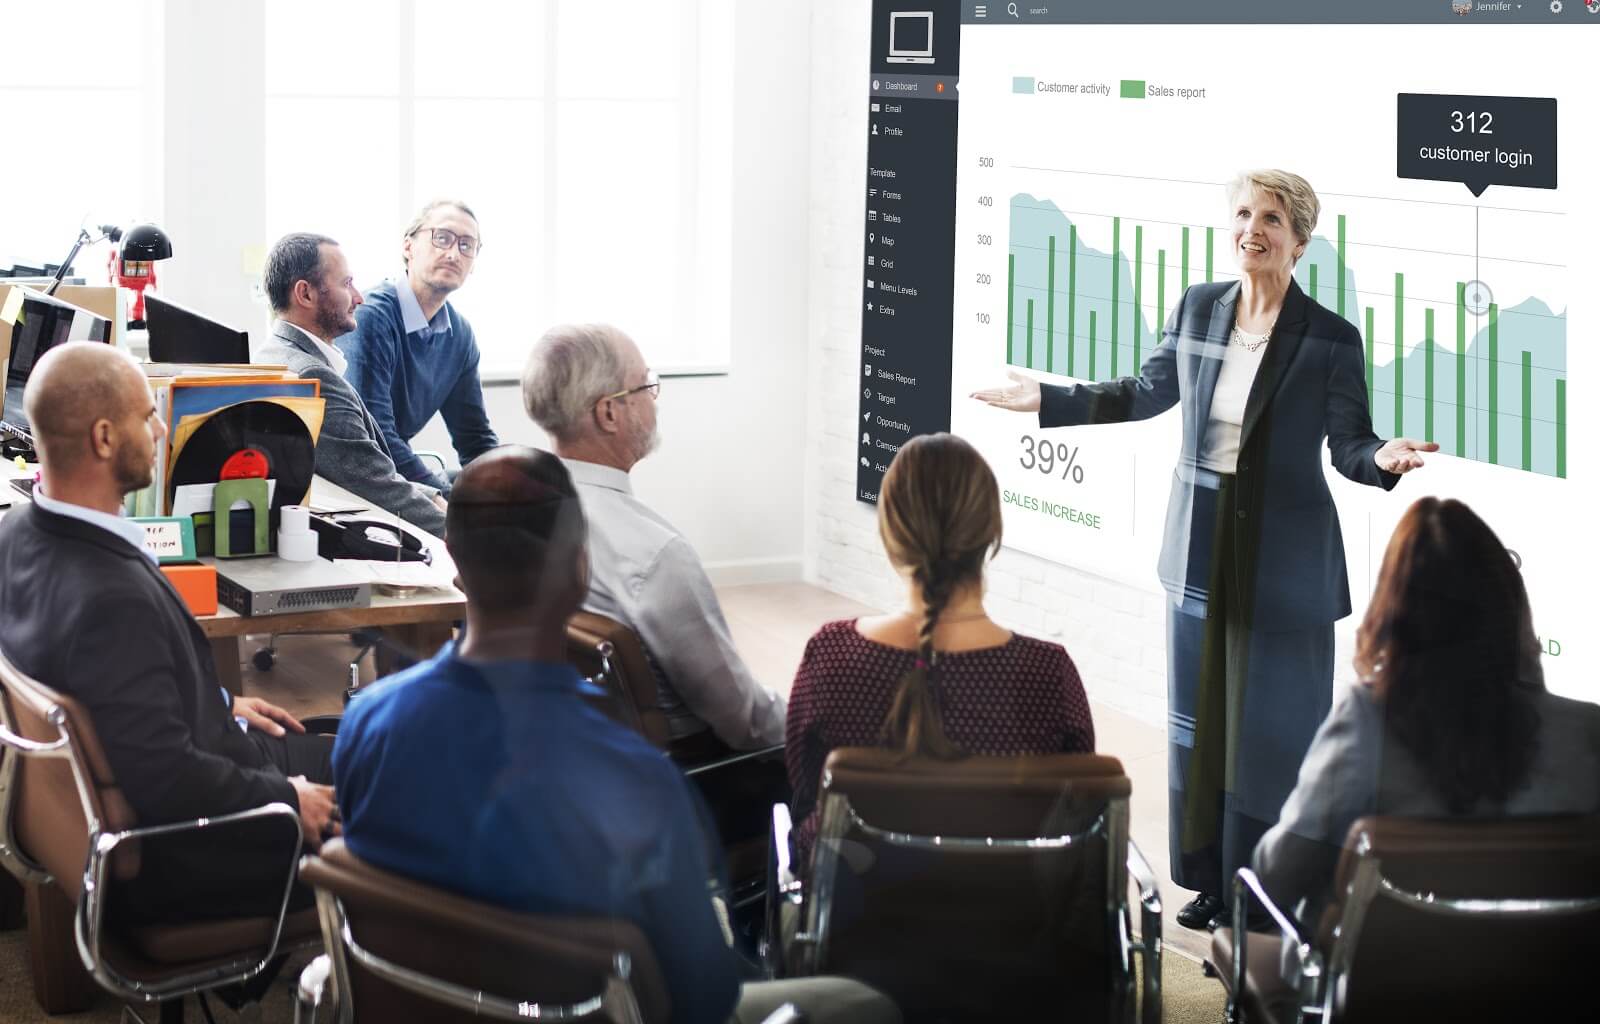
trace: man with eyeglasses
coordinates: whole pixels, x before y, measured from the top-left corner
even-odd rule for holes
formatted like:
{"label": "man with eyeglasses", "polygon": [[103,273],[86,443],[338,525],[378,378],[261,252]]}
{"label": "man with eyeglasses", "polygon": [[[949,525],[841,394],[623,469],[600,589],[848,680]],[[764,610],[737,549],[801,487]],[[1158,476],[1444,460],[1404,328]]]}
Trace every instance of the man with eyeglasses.
{"label": "man with eyeglasses", "polygon": [[527,413],[548,433],[573,478],[589,525],[590,587],[583,607],[622,622],[638,633],[657,672],[659,704],[676,739],[711,730],[727,746],[745,751],[783,743],[786,707],[783,700],[756,680],[738,653],[720,605],[697,554],[678,530],[633,495],[629,471],[656,447],[656,406],[661,384],[632,340],[620,330],[608,325],[569,325],[550,329],[533,348],[521,381]]}
{"label": "man with eyeglasses", "polygon": [[499,444],[485,409],[479,375],[479,350],[470,324],[447,300],[466,281],[483,247],[479,227],[472,210],[459,200],[436,200],[424,206],[401,240],[405,275],[368,290],[356,315],[356,329],[336,342],[349,362],[345,374],[377,422],[399,472],[408,479],[449,493],[449,476],[429,466],[410,448],[410,442],[436,414],[441,414],[462,465]]}

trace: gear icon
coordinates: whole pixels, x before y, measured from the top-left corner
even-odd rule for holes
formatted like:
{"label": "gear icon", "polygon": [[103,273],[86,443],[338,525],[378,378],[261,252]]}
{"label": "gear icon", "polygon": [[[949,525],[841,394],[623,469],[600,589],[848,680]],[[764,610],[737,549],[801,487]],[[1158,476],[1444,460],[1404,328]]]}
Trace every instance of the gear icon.
{"label": "gear icon", "polygon": [[1563,4],[1562,0],[1551,0],[1550,5],[1550,10],[1552,14],[1557,15],[1561,14],[1563,10]]}

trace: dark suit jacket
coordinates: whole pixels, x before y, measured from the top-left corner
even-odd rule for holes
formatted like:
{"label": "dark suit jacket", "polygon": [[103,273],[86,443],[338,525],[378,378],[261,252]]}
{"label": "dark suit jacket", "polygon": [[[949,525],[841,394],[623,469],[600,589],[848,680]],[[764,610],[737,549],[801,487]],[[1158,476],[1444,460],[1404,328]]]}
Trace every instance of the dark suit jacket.
{"label": "dark suit jacket", "polygon": [[433,502],[436,489],[406,479],[397,470],[378,424],[353,386],[342,377],[297,327],[278,320],[273,325],[271,339],[256,356],[256,362],[284,365],[301,378],[319,380],[325,414],[315,450],[316,473],[362,498],[438,537],[444,535],[445,515]]}
{"label": "dark suit jacket", "polygon": [[114,775],[143,826],[237,811],[276,801],[299,807],[294,788],[238,727],[220,688],[209,644],[180,598],[148,558],[125,541],[98,527],[27,504],[11,510],[0,524],[0,649],[23,672],[82,702],[92,719]]}
{"label": "dark suit jacket", "polygon": [[[1291,281],[1271,342],[1247,401],[1237,471],[1238,516],[1233,524],[1239,580],[1248,588],[1243,610],[1254,629],[1291,630],[1331,623],[1351,612],[1342,536],[1319,451],[1325,439],[1337,471],[1357,483],[1392,488],[1399,476],[1379,470],[1372,458],[1383,442],[1372,432],[1361,341],[1355,326],[1310,299]],[[1091,384],[1042,387],[1040,427],[1147,420],[1179,403],[1183,419],[1182,449],[1172,485],[1158,572],[1173,600],[1190,607],[1207,591],[1209,580],[1187,578],[1191,543],[1211,543],[1210,536],[1194,537],[1194,487],[1207,474],[1198,464],[1214,391],[1235,318],[1239,283],[1206,283],[1187,288],[1138,376]]]}

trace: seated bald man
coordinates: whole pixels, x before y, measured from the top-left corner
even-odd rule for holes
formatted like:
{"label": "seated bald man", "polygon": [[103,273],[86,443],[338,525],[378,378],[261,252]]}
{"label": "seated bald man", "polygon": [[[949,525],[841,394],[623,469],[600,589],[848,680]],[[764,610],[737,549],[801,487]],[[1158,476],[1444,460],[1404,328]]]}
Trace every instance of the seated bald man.
{"label": "seated bald man", "polygon": [[429,661],[362,691],[351,703],[336,745],[334,764],[350,850],[376,865],[485,902],[532,913],[630,919],[648,937],[669,989],[673,1024],[758,1021],[785,1002],[793,1001],[814,1021],[897,1021],[894,1005],[865,985],[833,977],[739,985],[737,961],[707,888],[721,854],[708,840],[703,813],[685,777],[640,735],[606,717],[583,698],[586,684],[566,659],[565,623],[584,599],[588,583],[587,528],[571,474],[558,457],[529,448],[505,445],[469,463],[453,486],[445,537],[468,601],[465,636]]}
{"label": "seated bald man", "polygon": [[[107,344],[73,342],[50,350],[32,370],[23,398],[41,463],[33,503],[15,506],[0,523],[0,651],[24,673],[84,704],[114,774],[141,827],[220,815],[279,801],[298,809],[305,841],[312,848],[337,827],[330,780],[331,737],[308,735],[289,713],[256,698],[230,698],[219,684],[210,646],[197,623],[144,548],[142,528],[120,516],[123,497],[151,483],[155,443],[164,434],[144,373],[129,356]],[[277,915],[293,849],[241,831],[218,828],[203,834],[143,843],[139,874],[110,888],[110,920],[125,925],[247,915]],[[310,905],[310,893],[297,886],[293,904]]]}

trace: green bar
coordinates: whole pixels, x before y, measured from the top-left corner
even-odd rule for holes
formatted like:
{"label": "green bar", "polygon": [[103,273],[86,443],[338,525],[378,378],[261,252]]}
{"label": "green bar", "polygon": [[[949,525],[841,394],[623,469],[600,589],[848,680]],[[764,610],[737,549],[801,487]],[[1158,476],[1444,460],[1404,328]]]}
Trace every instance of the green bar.
{"label": "green bar", "polygon": [[1395,312],[1394,351],[1393,368],[1394,366],[1395,412],[1393,436],[1404,436],[1403,420],[1404,408],[1404,336],[1403,313],[1404,289],[1403,273],[1397,271],[1395,275],[1394,296]]}
{"label": "green bar", "polygon": [[1055,235],[1050,235],[1048,245],[1048,272],[1047,277],[1048,285],[1046,307],[1047,371],[1055,373],[1054,364],[1053,337],[1054,301],[1055,247],[1056,240]]}
{"label": "green bar", "polygon": [[1144,99],[1146,94],[1146,82],[1142,80],[1120,80],[1120,98],[1131,99]]}
{"label": "green bar", "polygon": [[1345,262],[1346,244],[1346,215],[1340,214],[1337,219],[1337,246],[1336,250],[1337,294],[1337,313],[1342,318],[1345,314],[1345,286],[1346,266]]}
{"label": "green bar", "polygon": [[1118,345],[1120,258],[1120,217],[1113,217],[1113,240],[1110,263],[1112,279],[1111,284],[1111,324],[1110,379],[1115,379],[1118,375]]}
{"label": "green bar", "polygon": [[1314,263],[1310,263],[1308,269],[1308,293],[1310,298],[1315,302],[1318,297],[1318,266]]}
{"label": "green bar", "polygon": [[1135,226],[1135,238],[1133,316],[1133,348],[1130,372],[1135,372],[1140,364],[1142,320],[1142,226]]}
{"label": "green bar", "polygon": [[1488,427],[1488,461],[1492,464],[1498,464],[1498,305],[1492,302],[1489,306],[1489,338]]}
{"label": "green bar", "polygon": [[1214,230],[1211,226],[1206,228],[1206,256],[1205,258],[1206,280],[1209,284],[1213,279],[1213,240]]}
{"label": "green bar", "polygon": [[1374,323],[1374,307],[1368,306],[1365,311],[1366,341],[1366,366],[1367,388],[1369,395],[1369,409],[1373,401],[1375,395],[1374,384],[1374,340],[1375,336]]}
{"label": "green bar", "polygon": [[1010,253],[1008,257],[1008,277],[1006,327],[1006,355],[1005,360],[1007,365],[1015,365],[1013,351],[1014,333],[1015,253]]}
{"label": "green bar", "polygon": [[1454,454],[1465,458],[1468,451],[1466,436],[1466,310],[1464,293],[1465,282],[1457,282],[1456,313],[1456,450]]}
{"label": "green bar", "polygon": [[1566,478],[1566,382],[1564,378],[1559,378],[1555,381],[1556,465],[1556,475],[1560,478]]}
{"label": "green bar", "polygon": [[1158,252],[1157,310],[1158,314],[1155,323],[1155,343],[1159,346],[1165,321],[1164,310],[1165,250],[1161,248]]}
{"label": "green bar", "polygon": [[1532,397],[1532,373],[1531,352],[1524,351],[1521,356],[1522,381],[1521,396],[1522,440],[1522,470],[1532,471],[1532,432],[1533,418],[1531,413]]}
{"label": "green bar", "polygon": [[1097,327],[1096,323],[1097,313],[1094,309],[1089,312],[1089,357],[1088,376],[1090,380],[1095,380],[1096,354],[1096,335]]}
{"label": "green bar", "polygon": [[1034,368],[1033,347],[1034,315],[1034,300],[1029,298],[1026,302],[1026,358],[1025,365],[1030,369]]}
{"label": "green bar", "polygon": [[1425,397],[1425,440],[1434,441],[1434,310],[1430,307],[1425,310]]}
{"label": "green bar", "polygon": [[1187,226],[1182,228],[1182,242],[1180,284],[1180,294],[1188,289],[1189,283],[1189,240],[1190,230]]}
{"label": "green bar", "polygon": [[1076,294],[1075,280],[1076,276],[1076,228],[1073,224],[1069,230],[1069,265],[1068,306],[1068,335],[1067,376],[1075,376],[1075,334],[1076,320],[1075,316]]}

